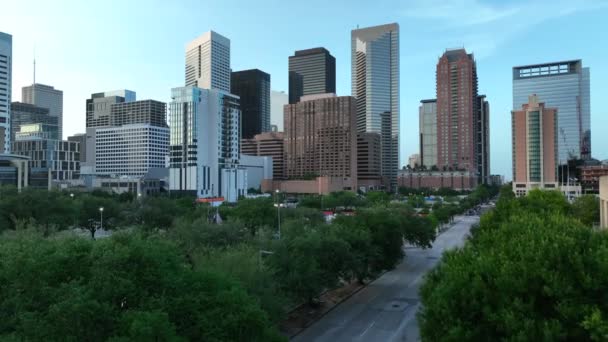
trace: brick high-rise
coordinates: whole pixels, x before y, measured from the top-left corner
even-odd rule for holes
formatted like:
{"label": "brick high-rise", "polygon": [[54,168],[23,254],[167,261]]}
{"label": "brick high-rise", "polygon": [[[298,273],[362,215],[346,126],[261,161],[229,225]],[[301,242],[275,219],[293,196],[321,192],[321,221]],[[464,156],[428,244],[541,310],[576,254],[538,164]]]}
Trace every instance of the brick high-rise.
{"label": "brick high-rise", "polygon": [[338,97],[333,94],[320,94],[316,95],[303,96],[298,103],[286,105],[284,114],[285,126],[285,173],[287,178],[294,179],[300,179],[318,176],[340,177],[350,179],[350,188],[345,190],[357,190],[357,143],[356,120],[356,105],[355,98],[350,96],[342,96]]}
{"label": "brick high-rise", "polygon": [[478,96],[478,85],[476,63],[472,54],[467,54],[465,49],[447,50],[439,60],[436,73],[437,83],[437,165],[440,170],[449,169],[469,171],[476,175],[481,182],[486,182],[489,170],[488,146],[489,148],[488,137],[489,104],[483,98]]}

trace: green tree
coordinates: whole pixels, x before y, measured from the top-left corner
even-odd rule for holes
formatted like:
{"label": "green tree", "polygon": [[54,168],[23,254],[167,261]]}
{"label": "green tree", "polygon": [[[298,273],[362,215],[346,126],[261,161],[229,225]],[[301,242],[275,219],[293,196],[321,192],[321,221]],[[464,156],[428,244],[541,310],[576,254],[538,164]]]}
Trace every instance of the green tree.
{"label": "green tree", "polygon": [[17,233],[0,238],[0,340],[13,339],[37,341],[104,341],[110,339],[116,341],[138,340],[207,341],[277,341],[284,340],[272,326],[265,313],[258,305],[238,284],[215,272],[193,270],[185,266],[182,256],[172,244],[155,237],[145,238],[134,234],[115,233],[111,238],[94,241],[79,238],[59,239],[46,239],[27,233]]}
{"label": "green tree", "polygon": [[592,226],[594,224],[599,223],[600,219],[600,207],[599,200],[596,196],[592,195],[584,195],[579,197],[574,200],[571,206],[571,211],[572,215],[580,220],[584,224],[588,226]]}
{"label": "green tree", "polygon": [[479,340],[558,341],[605,340],[607,330],[604,318],[608,312],[608,302],[604,300],[605,290],[608,286],[608,268],[603,266],[608,262],[608,235],[592,231],[574,219],[564,216],[561,200],[555,193],[534,194],[532,200],[518,199],[522,203],[529,205],[507,215],[503,213],[494,217],[494,221],[482,221],[475,238],[475,243],[468,243],[463,249],[447,252],[438,267],[428,275],[421,289],[422,307],[419,316],[422,338],[429,341],[475,341]]}

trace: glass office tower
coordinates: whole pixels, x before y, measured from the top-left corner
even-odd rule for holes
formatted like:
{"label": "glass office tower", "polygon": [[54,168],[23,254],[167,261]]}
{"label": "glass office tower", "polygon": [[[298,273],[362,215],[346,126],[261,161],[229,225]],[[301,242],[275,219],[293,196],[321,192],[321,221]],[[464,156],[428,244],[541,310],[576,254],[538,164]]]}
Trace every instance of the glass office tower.
{"label": "glass office tower", "polygon": [[569,159],[576,158],[589,159],[591,155],[590,108],[590,73],[589,68],[583,68],[581,60],[566,61],[532,65],[513,67],[513,110],[519,110],[523,104],[526,104],[530,95],[536,94],[540,102],[544,102],[548,108],[556,108],[558,125],[557,137],[558,143],[558,163],[565,164]]}
{"label": "glass office tower", "polygon": [[12,36],[8,34],[0,32],[0,153],[10,153],[10,143],[11,139],[10,134],[11,104],[12,71]]}
{"label": "glass office tower", "polygon": [[397,23],[393,23],[373,27],[351,30],[351,40],[352,96],[357,98],[357,131],[362,132],[376,132],[382,134],[382,176],[386,186],[391,190],[396,190],[397,184],[397,171],[399,167],[399,27]]}

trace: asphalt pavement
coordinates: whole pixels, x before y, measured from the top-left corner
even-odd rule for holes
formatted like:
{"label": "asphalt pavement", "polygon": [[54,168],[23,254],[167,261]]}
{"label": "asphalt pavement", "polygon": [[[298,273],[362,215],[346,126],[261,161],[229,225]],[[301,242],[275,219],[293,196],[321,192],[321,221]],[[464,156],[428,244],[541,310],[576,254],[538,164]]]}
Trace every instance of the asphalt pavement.
{"label": "asphalt pavement", "polygon": [[407,342],[420,340],[416,317],[420,304],[418,293],[424,275],[436,265],[445,250],[463,245],[471,226],[479,221],[479,216],[458,216],[454,225],[436,238],[432,248],[424,249],[413,247],[404,247],[406,255],[404,261],[395,269],[386,273],[334,309],[294,338],[293,341],[337,342],[344,341],[385,342],[394,341]]}

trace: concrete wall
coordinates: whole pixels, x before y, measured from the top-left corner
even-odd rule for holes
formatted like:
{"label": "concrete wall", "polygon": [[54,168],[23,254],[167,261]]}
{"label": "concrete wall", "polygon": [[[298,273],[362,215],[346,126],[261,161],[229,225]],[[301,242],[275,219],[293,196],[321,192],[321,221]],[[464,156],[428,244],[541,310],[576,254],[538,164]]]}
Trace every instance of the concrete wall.
{"label": "concrete wall", "polygon": [[273,192],[276,190],[280,190],[281,192],[292,193],[321,194],[326,194],[339,191],[348,190],[355,191],[356,180],[354,180],[348,177],[317,177],[316,179],[310,180],[289,180],[287,181],[271,180],[266,179],[262,181],[261,192]]}

